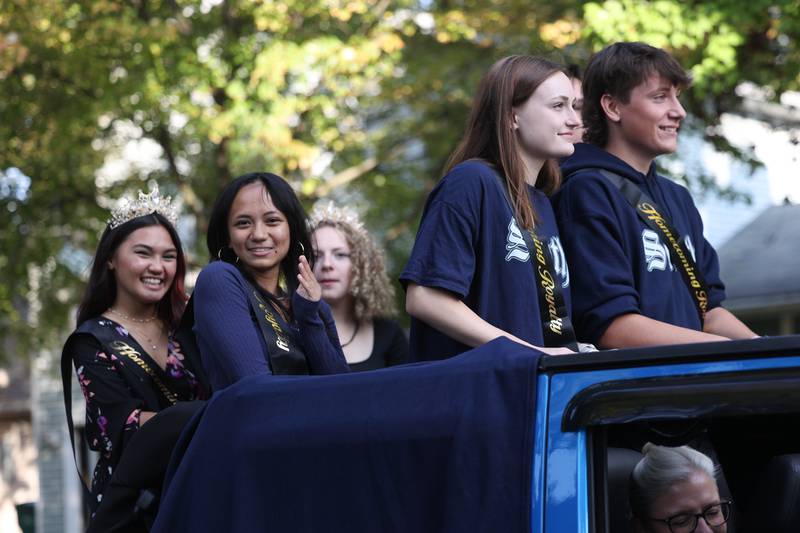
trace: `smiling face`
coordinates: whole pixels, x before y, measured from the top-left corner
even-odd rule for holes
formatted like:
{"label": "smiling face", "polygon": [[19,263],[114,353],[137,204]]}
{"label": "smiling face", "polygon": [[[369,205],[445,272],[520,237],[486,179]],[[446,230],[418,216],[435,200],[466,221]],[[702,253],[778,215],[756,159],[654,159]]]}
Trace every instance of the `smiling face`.
{"label": "smiling face", "polygon": [[563,72],[557,72],[542,82],[526,101],[521,105],[513,108],[514,117],[513,126],[517,134],[521,155],[530,169],[537,172],[546,159],[567,157],[573,153],[572,134],[580,122],[573,108],[574,95],[570,80]]}
{"label": "smiling face", "polygon": [[156,304],[164,297],[172,285],[175,278],[178,251],[167,230],[159,224],[140,228],[132,232],[118,247],[107,264],[115,277],[117,293],[115,304],[130,309],[135,309]]}
{"label": "smiling face", "polygon": [[677,148],[678,129],[686,113],[678,99],[680,90],[668,80],[657,74],[651,74],[644,82],[632,89],[627,104],[605,94],[601,100],[609,125],[609,140],[606,149],[619,157],[641,172],[646,173],[654,158],[660,155],[674,152]]}
{"label": "smiling face", "polygon": [[263,183],[259,181],[244,186],[240,189],[231,205],[227,225],[230,247],[247,270],[257,277],[272,277],[277,282],[281,262],[286,256],[291,242],[289,225],[284,214],[275,207],[270,196]]}
{"label": "smiling face", "polygon": [[339,301],[350,296],[350,286],[352,279],[352,267],[350,247],[345,237],[338,229],[328,226],[321,226],[314,233],[312,239],[316,256],[316,261],[314,267],[314,273],[322,287],[322,297],[329,303]]}

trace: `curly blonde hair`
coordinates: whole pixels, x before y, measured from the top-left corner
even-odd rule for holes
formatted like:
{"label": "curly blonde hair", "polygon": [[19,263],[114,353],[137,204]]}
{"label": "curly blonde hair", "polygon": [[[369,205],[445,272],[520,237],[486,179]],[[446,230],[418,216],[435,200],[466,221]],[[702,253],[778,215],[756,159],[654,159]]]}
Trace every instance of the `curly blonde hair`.
{"label": "curly blonde hair", "polygon": [[355,316],[358,321],[370,320],[376,317],[393,317],[396,313],[394,302],[395,292],[387,274],[383,254],[366,230],[355,212],[347,208],[336,207],[332,202],[323,207],[319,205],[315,207],[309,218],[311,234],[323,227],[331,227],[341,232],[350,248],[351,270],[350,292],[353,297],[355,306]]}

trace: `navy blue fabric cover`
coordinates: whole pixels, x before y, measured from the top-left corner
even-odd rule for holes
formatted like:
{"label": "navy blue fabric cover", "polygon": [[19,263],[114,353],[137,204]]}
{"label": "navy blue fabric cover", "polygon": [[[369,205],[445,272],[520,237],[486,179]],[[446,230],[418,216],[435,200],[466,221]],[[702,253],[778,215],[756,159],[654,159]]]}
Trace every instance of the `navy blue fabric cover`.
{"label": "navy blue fabric cover", "polygon": [[501,338],[447,360],[394,367],[371,372],[326,376],[251,376],[214,395],[204,412],[186,432],[172,459],[154,532],[165,533],[209,531],[244,532],[438,532],[530,532],[531,466],[538,352]]}
{"label": "navy blue fabric cover", "polygon": [[[538,346],[544,345],[536,281],[528,250],[495,170],[483,161],[471,160],[458,165],[441,180],[428,197],[412,251],[400,278],[405,287],[409,282],[452,292],[485,321],[521,339]],[[569,274],[550,201],[544,193],[532,187],[527,188],[538,219],[535,232],[549,249],[554,261],[555,272],[561,282],[567,307],[570,303]],[[442,359],[467,351],[470,347],[455,340],[428,324],[412,317],[410,331],[410,357],[412,361]]]}

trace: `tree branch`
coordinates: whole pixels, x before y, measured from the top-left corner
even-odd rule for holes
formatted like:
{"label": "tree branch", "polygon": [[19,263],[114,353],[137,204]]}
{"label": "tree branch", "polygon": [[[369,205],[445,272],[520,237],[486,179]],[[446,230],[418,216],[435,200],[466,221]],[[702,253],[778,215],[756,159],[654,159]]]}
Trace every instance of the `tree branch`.
{"label": "tree branch", "polygon": [[358,164],[341,171],[335,175],[329,181],[318,187],[314,194],[317,198],[326,196],[334,189],[342,186],[353,181],[361,176],[377,167],[379,161],[374,157],[370,157]]}
{"label": "tree branch", "polygon": [[177,167],[175,154],[174,153],[172,139],[167,127],[161,122],[157,129],[156,140],[163,149],[169,168],[169,172],[178,184],[182,199],[184,204],[188,206],[192,213],[198,219],[203,218],[203,207],[201,202],[194,190],[189,184],[185,176],[181,174]]}

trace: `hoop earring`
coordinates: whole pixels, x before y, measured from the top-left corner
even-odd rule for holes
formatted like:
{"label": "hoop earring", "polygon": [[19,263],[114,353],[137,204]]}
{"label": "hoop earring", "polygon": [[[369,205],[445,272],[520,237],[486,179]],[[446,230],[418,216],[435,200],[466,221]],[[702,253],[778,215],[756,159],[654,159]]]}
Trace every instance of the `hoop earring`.
{"label": "hoop earring", "polygon": [[[219,260],[224,261],[224,260],[221,256],[222,252],[224,248],[220,248],[218,251],[218,252],[217,256]],[[240,259],[238,255],[235,255],[235,264],[238,264]]]}
{"label": "hoop earring", "polygon": [[298,241],[298,243],[300,247],[301,251],[301,255],[305,255],[305,251],[304,246],[302,242]]}

